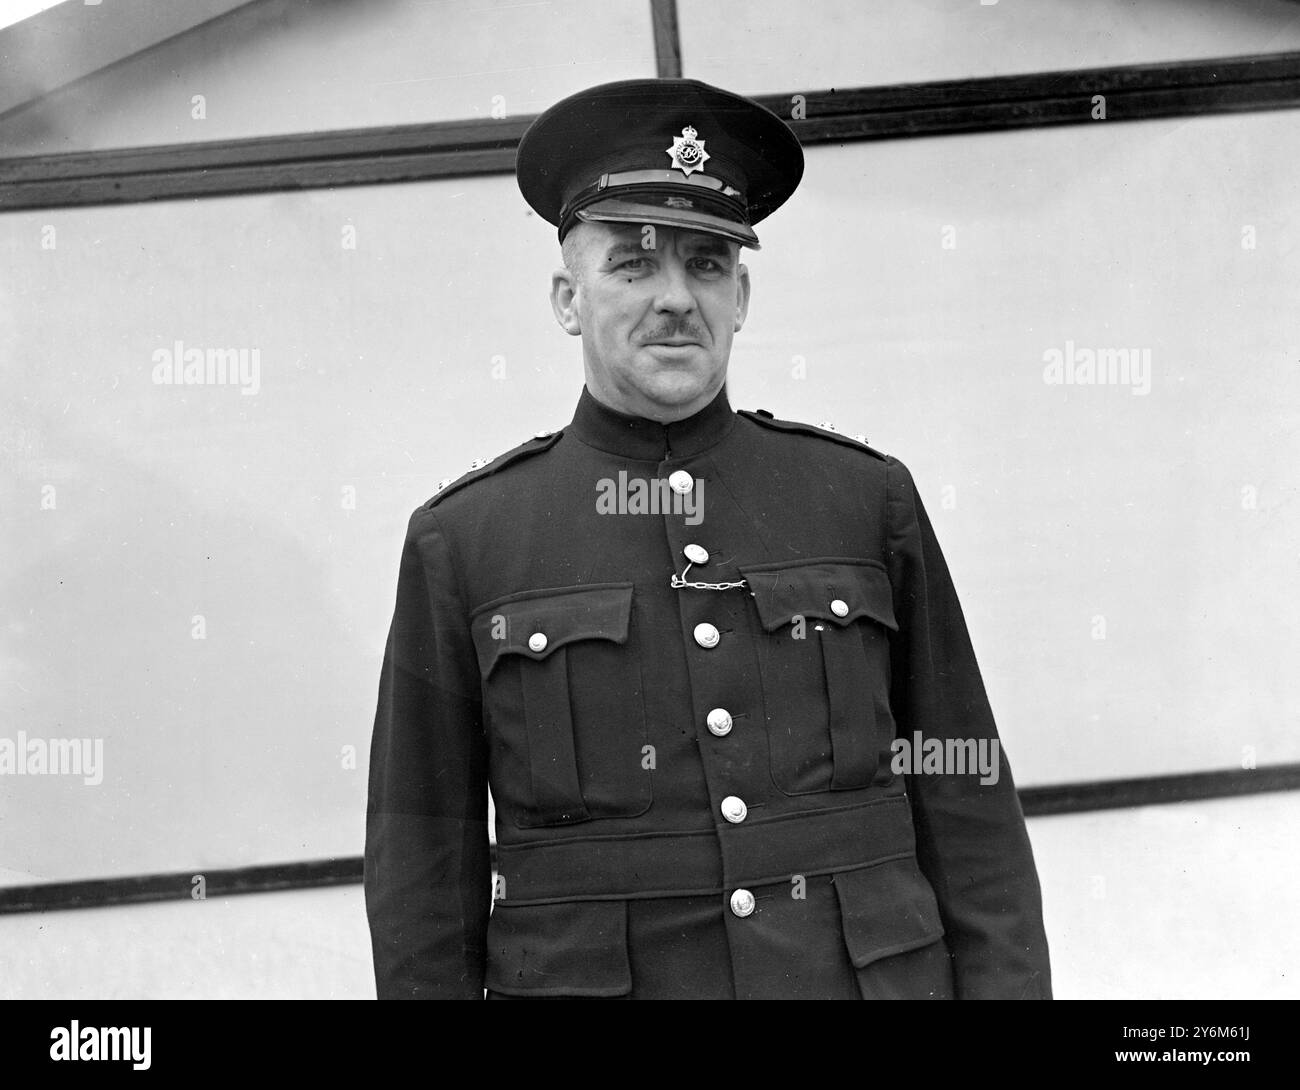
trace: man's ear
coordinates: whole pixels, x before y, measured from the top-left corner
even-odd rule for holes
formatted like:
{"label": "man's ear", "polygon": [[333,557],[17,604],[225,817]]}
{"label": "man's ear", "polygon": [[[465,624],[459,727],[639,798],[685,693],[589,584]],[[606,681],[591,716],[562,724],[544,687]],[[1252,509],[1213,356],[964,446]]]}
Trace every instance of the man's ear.
{"label": "man's ear", "polygon": [[737,305],[734,326],[734,332],[739,332],[742,328],[747,316],[751,292],[751,285],[748,267],[739,263],[737,271]]}
{"label": "man's ear", "polygon": [[554,315],[561,326],[570,336],[581,336],[581,328],[577,305],[580,291],[579,283],[575,274],[566,268],[560,268],[552,274],[550,297]]}

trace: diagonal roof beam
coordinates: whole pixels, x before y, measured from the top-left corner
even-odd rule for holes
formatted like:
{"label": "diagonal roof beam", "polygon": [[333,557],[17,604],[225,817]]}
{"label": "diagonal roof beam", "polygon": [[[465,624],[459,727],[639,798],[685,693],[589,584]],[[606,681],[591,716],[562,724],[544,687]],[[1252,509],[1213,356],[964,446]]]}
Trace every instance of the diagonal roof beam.
{"label": "diagonal roof beam", "polygon": [[109,4],[88,0],[67,0],[0,30],[0,116],[16,108],[246,4],[251,0],[186,0],[182,3],[153,0],[113,0]]}

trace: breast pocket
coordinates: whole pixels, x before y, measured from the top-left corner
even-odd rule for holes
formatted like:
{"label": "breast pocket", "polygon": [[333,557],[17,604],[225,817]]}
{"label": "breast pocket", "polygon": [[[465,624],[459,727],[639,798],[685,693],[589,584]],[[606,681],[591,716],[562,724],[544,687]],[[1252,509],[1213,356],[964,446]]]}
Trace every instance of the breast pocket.
{"label": "breast pocket", "polygon": [[493,792],[497,807],[521,827],[564,825],[596,819],[638,816],[651,806],[652,790],[639,655],[631,629],[633,585],[620,583],[529,591],[492,602],[476,610],[471,623],[483,682],[484,703],[493,762]]}
{"label": "breast pocket", "polygon": [[760,641],[759,653],[773,782],[787,795],[869,787],[878,775],[887,779],[895,726],[889,703],[890,669],[890,633],[897,630],[890,581],[882,563],[850,558],[824,558],[799,562],[739,566],[747,581],[766,637]]}

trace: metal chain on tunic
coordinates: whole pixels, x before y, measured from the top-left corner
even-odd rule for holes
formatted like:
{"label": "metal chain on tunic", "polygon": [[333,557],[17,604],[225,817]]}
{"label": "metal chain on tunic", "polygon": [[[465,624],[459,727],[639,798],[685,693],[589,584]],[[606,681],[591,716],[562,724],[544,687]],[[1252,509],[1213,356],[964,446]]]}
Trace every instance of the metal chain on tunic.
{"label": "metal chain on tunic", "polygon": [[673,589],[680,589],[685,588],[692,589],[713,590],[718,591],[746,587],[747,583],[745,579],[733,582],[711,583],[687,581],[686,577],[694,563],[689,561],[680,577],[675,573],[671,576],[670,585]]}

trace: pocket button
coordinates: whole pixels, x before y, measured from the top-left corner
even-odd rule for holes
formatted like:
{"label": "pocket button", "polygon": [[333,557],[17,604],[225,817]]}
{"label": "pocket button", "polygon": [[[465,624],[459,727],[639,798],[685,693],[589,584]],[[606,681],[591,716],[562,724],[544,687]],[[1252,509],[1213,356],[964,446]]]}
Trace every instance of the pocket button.
{"label": "pocket button", "polygon": [[744,821],[747,816],[747,806],[743,800],[736,796],[727,796],[721,804],[721,812],[727,821],[734,824],[738,824]]}
{"label": "pocket button", "polygon": [[723,737],[730,733],[733,726],[733,720],[728,711],[721,708],[715,708],[709,712],[706,721],[707,726],[711,733],[719,737]]}

